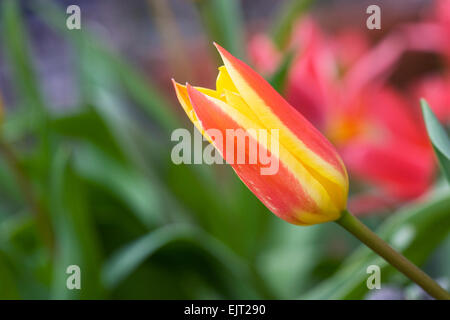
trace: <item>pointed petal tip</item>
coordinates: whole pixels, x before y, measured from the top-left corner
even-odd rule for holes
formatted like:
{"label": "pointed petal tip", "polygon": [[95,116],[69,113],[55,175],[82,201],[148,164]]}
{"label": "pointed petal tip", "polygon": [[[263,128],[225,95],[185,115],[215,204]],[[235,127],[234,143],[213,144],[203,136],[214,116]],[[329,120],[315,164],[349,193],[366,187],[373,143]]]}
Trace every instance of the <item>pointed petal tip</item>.
{"label": "pointed petal tip", "polygon": [[187,82],[186,83],[186,87],[189,98],[190,97],[191,99],[191,95],[192,93],[197,91],[196,89]]}
{"label": "pointed petal tip", "polygon": [[179,92],[183,87],[184,86],[173,79],[175,78],[171,78],[171,81],[176,92]]}
{"label": "pointed petal tip", "polygon": [[213,42],[213,44],[216,48],[218,50],[219,54],[223,56],[224,55],[230,54],[229,53],[229,52],[217,43],[215,42]]}
{"label": "pointed petal tip", "polygon": [[[186,83],[186,87],[188,96],[192,103],[194,107],[194,105],[193,101],[195,101],[202,97],[206,97],[206,95],[197,89],[193,86],[188,83]],[[195,107],[194,108],[195,110]]]}

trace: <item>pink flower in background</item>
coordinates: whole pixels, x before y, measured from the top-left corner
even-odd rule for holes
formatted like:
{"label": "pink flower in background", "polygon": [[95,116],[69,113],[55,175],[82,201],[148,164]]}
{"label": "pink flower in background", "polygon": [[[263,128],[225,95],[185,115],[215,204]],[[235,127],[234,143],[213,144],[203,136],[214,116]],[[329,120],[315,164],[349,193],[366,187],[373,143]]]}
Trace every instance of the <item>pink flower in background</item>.
{"label": "pink flower in background", "polygon": [[322,32],[312,19],[307,18],[303,20],[295,26],[291,44],[291,48],[299,50],[293,62],[290,72],[286,92],[286,96],[289,102],[315,125],[320,128],[324,126],[328,112],[327,108],[330,106],[335,94],[335,86],[337,78],[337,66],[335,62],[331,47]]}
{"label": "pink flower in background", "polygon": [[[419,95],[429,99],[440,117],[448,117],[449,84],[441,78],[430,78],[416,84],[413,91],[403,95],[387,85],[387,80],[404,52],[412,46],[406,35],[398,30],[385,37],[375,46],[369,49],[369,42],[360,31],[344,30],[335,37],[328,39],[313,21],[308,18],[299,23],[294,30],[289,47],[298,51],[289,71],[288,82],[285,94],[289,102],[325,134],[337,147],[351,174],[370,187],[352,196],[349,206],[355,211],[361,213],[377,210],[417,198],[426,192],[431,185],[435,167],[434,155],[425,130],[418,105]],[[275,69],[280,60],[281,53],[272,46],[269,38],[259,35],[250,44],[250,56],[258,67],[263,66],[268,74]],[[270,54],[259,52],[270,47]]]}
{"label": "pink flower in background", "polygon": [[435,74],[423,78],[416,82],[412,87],[411,91],[414,95],[415,102],[416,101],[421,98],[425,98],[432,108],[439,120],[445,123],[450,123],[450,77],[441,75]]}
{"label": "pink flower in background", "polygon": [[346,70],[351,66],[370,49],[370,45],[369,40],[365,34],[359,29],[346,28],[337,32],[335,36],[332,40],[332,44],[331,44],[340,68]]}
{"label": "pink flower in background", "polygon": [[264,34],[255,34],[252,38],[248,46],[248,54],[252,61],[255,68],[265,75],[273,73],[276,69],[279,63],[281,54],[275,46],[269,37]]}
{"label": "pink flower in background", "polygon": [[[428,140],[426,132],[419,113],[419,109],[413,109],[403,97],[391,88],[384,87],[381,89],[369,90],[363,93],[360,98],[355,100],[355,104],[347,105],[336,124],[343,127],[336,129],[338,137],[333,140],[334,132],[329,133],[333,142],[337,144],[344,161],[354,176],[369,183],[378,190],[376,193],[390,199],[392,203],[414,199],[426,192],[431,184],[435,165],[433,152]],[[351,130],[346,136],[342,133]]]}
{"label": "pink flower in background", "polygon": [[450,1],[446,0],[435,0],[433,9],[423,22],[407,24],[402,27],[402,31],[408,42],[408,46],[410,50],[416,50],[433,51],[443,55],[448,59],[450,59]]}

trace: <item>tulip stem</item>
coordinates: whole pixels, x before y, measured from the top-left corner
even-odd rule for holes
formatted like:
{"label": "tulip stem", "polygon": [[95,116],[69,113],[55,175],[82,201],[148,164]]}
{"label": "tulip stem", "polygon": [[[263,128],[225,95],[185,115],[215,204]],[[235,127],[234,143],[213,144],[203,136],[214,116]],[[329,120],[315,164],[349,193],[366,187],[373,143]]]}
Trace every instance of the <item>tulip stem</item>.
{"label": "tulip stem", "polygon": [[425,290],[429,294],[433,297],[440,300],[450,300],[450,294],[440,286],[430,277],[419,268],[401,254],[396,251],[349,212],[345,210],[340,218],[336,222],[341,226],[352,234],[367,246],[410,279]]}

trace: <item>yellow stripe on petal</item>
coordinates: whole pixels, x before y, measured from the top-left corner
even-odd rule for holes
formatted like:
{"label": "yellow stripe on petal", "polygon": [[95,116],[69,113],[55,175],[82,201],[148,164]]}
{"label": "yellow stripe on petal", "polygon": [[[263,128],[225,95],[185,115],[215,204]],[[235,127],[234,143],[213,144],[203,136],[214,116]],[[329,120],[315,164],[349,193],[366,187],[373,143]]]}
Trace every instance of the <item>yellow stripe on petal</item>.
{"label": "yellow stripe on petal", "polygon": [[[303,189],[320,209],[320,211],[326,213],[326,215],[314,213],[306,214],[310,221],[324,219],[330,221],[337,219],[342,208],[337,207],[335,203],[324,187],[297,158],[293,156],[291,152],[280,143],[278,153],[274,151],[269,144],[271,140],[271,132],[264,127],[259,123],[241,113],[239,109],[234,106],[229,105],[221,100],[208,96],[207,97],[208,100],[220,109],[243,128],[245,128],[252,137],[262,146],[268,150],[282,162],[296,178],[296,179]],[[260,136],[253,134],[259,129],[267,130],[267,139],[260,139]],[[303,220],[302,216],[303,212],[299,212],[299,218]],[[311,218],[316,215],[318,217]]]}
{"label": "yellow stripe on petal", "polygon": [[222,66],[217,69],[219,69],[219,73],[216,82],[216,90],[219,96],[215,98],[221,98],[224,93],[225,90],[237,93],[238,91],[233,82],[225,66]]}
{"label": "yellow stripe on petal", "polygon": [[174,86],[176,93],[178,99],[180,103],[188,117],[191,121],[197,128],[201,133],[203,131],[201,127],[200,126],[199,122],[191,103],[189,98],[188,95],[186,86],[184,86],[178,83],[174,80],[172,78],[172,82]]}
{"label": "yellow stripe on petal", "polygon": [[[315,179],[323,185],[338,208],[346,208],[347,190],[321,176],[314,171],[307,167],[305,163],[303,164],[306,168]],[[260,128],[265,128],[266,130],[270,130],[257,118],[253,111],[242,98],[239,94],[225,90],[224,91],[225,100],[227,104],[235,109],[249,119],[250,119]]]}
{"label": "yellow stripe on petal", "polygon": [[327,212],[327,214],[326,215],[322,214],[318,214],[314,213],[306,212],[299,210],[300,211],[296,212],[296,216],[305,224],[302,225],[311,225],[323,223],[337,220],[340,216],[340,212],[338,211]]}
{"label": "yellow stripe on petal", "polygon": [[[190,100],[188,95],[186,86],[182,85],[178,83],[172,79],[172,82],[174,86],[176,93],[178,99],[185,112],[190,120],[195,126],[200,133],[211,143],[211,138],[206,134],[201,124],[201,122],[198,118],[193,108]],[[208,96],[217,98],[219,96],[215,90],[199,87],[194,87],[198,90]]]}
{"label": "yellow stripe on petal", "polygon": [[265,128],[264,124],[260,122],[252,110],[242,98],[238,93],[232,92],[227,90],[223,90],[223,94],[221,95],[225,98],[223,100],[230,106],[237,110],[246,117],[257,123],[258,127],[261,128]]}
{"label": "yellow stripe on petal", "polygon": [[284,148],[288,150],[313,174],[318,178],[323,177],[320,182],[325,183],[327,179],[330,184],[337,185],[331,190],[340,190],[340,192],[329,192],[332,199],[341,209],[345,208],[346,197],[348,186],[348,180],[343,163],[339,158],[340,164],[343,169],[344,174],[309,148],[276,116],[270,106],[265,102],[261,95],[265,92],[259,92],[249,84],[236,67],[234,61],[229,61],[229,54],[222,48],[217,46],[226,67],[228,73],[242,98],[251,109],[259,120],[259,122],[264,124],[267,129],[279,129],[280,141]]}

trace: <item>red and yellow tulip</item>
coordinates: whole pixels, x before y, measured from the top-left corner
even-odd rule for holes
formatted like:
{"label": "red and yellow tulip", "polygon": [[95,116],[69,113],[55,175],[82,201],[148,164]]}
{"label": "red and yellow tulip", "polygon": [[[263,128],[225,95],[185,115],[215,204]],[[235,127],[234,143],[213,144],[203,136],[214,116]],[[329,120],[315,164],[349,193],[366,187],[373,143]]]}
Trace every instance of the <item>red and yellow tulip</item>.
{"label": "red and yellow tulip", "polygon": [[[278,150],[274,151],[271,146],[256,136],[252,136],[259,148],[263,148],[279,160],[279,169],[274,175],[261,175],[259,169],[263,164],[259,162],[255,164],[235,164],[227,160],[244,183],[269,209],[279,217],[291,223],[299,225],[311,225],[338,219],[346,206],[348,191],[348,179],[345,167],[341,159],[330,142],[258,74],[247,65],[216,44],[216,46],[225,64],[220,67],[215,90],[181,85],[173,81],[179,101],[190,119],[208,140],[213,143],[222,155],[227,155],[225,144],[218,143],[207,134],[210,129],[220,130],[224,137],[226,129],[242,129],[246,131],[264,129],[269,133],[276,129],[279,134]],[[249,152],[247,147],[243,152]]]}

